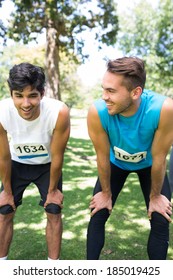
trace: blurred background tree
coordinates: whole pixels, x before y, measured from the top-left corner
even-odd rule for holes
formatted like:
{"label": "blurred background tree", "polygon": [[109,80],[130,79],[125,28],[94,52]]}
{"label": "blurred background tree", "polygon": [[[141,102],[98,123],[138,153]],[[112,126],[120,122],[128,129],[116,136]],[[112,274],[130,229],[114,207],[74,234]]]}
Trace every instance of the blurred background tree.
{"label": "blurred background tree", "polygon": [[172,83],[173,85],[173,41],[173,0],[159,0],[157,9],[151,5],[151,2],[144,1],[140,0],[139,3],[130,9],[124,14],[119,16],[119,21],[120,29],[118,41],[119,47],[122,51],[124,55],[132,55],[141,57],[146,61],[147,77],[147,82],[146,86],[160,93],[172,96],[173,92]]}
{"label": "blurred background tree", "polygon": [[61,100],[60,83],[61,78],[60,67],[61,53],[65,54],[69,57],[70,55],[74,62],[78,63],[88,55],[83,53],[84,40],[81,35],[84,31],[91,30],[95,33],[95,38],[98,43],[98,47],[101,48],[102,44],[111,45],[115,43],[118,29],[118,19],[116,13],[116,6],[114,2],[110,0],[97,0],[93,1],[89,0],[44,0],[11,0],[14,4],[14,10],[11,15],[12,15],[9,27],[6,31],[6,36],[16,41],[21,41],[25,44],[33,40],[37,40],[37,35],[45,31],[46,31],[46,47],[45,66],[47,78],[47,95]]}
{"label": "blurred background tree", "polygon": [[[9,88],[8,87],[7,81],[9,70],[13,65],[18,64],[24,61],[26,61],[33,64],[38,65],[44,68],[45,49],[44,45],[33,46],[33,47],[20,44],[21,43],[15,43],[14,45],[9,47],[5,47],[3,51],[3,55],[0,56],[0,66],[1,70],[0,81],[0,99],[5,98],[10,96]],[[81,105],[83,102],[79,89],[81,86],[81,82],[77,74],[77,64],[73,61],[71,57],[69,57],[62,53],[62,61],[60,61],[61,75],[61,88],[63,92],[63,99],[66,104],[71,108],[73,106],[81,107]]]}
{"label": "blurred background tree", "polygon": [[[146,87],[166,95],[173,96],[173,89],[172,85],[173,79],[173,0],[144,1],[138,0],[128,2],[116,0],[109,1],[105,0],[99,1],[87,0],[79,1],[75,0],[53,1],[14,1],[13,16],[8,19],[9,24],[6,27],[0,19],[0,36],[4,42],[11,40],[10,46],[3,48],[3,54],[0,55],[0,65],[1,69],[0,82],[0,97],[5,97],[8,92],[6,81],[9,70],[13,64],[25,61],[37,64],[51,71],[46,71],[48,88],[48,92],[51,97],[59,98],[68,104],[69,107],[87,108],[96,98],[101,97],[102,92],[101,87],[101,79],[95,84],[83,84],[77,72],[80,65],[87,61],[87,57],[92,53],[94,49],[103,47],[105,51],[102,60],[106,59],[132,55],[140,57],[146,61],[147,79]],[[48,20],[50,16],[53,26],[50,31],[54,43],[52,46],[48,37],[49,29]],[[120,3],[124,2],[124,10],[118,10],[117,8]],[[40,44],[38,35],[43,33],[44,37]],[[89,74],[90,68],[86,69],[86,79]],[[0,0],[0,10],[2,4],[6,0]],[[33,40],[39,43],[31,45]],[[51,33],[53,27],[56,34]],[[97,69],[101,67],[98,61]],[[92,34],[94,39],[88,37]],[[61,87],[61,92],[56,86]],[[154,1],[157,5],[152,5]],[[110,47],[105,48],[106,44]],[[46,57],[47,63],[44,62]]]}

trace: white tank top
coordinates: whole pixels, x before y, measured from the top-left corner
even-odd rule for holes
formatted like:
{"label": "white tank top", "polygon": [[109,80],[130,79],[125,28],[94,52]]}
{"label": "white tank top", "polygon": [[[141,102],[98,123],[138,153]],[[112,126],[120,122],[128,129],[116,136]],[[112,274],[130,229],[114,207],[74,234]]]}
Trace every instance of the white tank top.
{"label": "white tank top", "polygon": [[38,118],[32,121],[28,121],[24,119],[18,114],[17,110],[14,105],[12,98],[5,99],[0,102],[0,122],[3,127],[8,133],[10,146],[11,156],[12,160],[22,163],[27,164],[45,164],[51,162],[50,145],[52,136],[56,123],[60,109],[64,103],[58,100],[52,99],[47,97],[43,97],[40,104],[40,114]]}

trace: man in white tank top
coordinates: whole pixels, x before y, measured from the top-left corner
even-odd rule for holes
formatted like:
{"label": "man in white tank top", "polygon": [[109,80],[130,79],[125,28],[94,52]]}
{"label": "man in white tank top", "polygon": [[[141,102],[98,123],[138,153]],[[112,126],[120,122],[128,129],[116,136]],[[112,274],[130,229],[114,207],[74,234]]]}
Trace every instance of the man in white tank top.
{"label": "man in white tank top", "polygon": [[10,71],[8,81],[11,97],[0,101],[0,177],[2,184],[0,196],[0,259],[7,259],[7,257],[13,233],[13,220],[15,212],[18,206],[22,204],[22,200],[23,192],[30,183],[34,183],[38,188],[41,198],[40,205],[44,207],[47,217],[46,236],[48,251],[48,259],[59,259],[61,246],[62,232],[61,208],[63,207],[62,180],[62,170],[64,154],[70,131],[70,124],[69,109],[63,102],[50,98],[44,97],[45,74],[42,68],[28,63],[22,63],[13,67]]}

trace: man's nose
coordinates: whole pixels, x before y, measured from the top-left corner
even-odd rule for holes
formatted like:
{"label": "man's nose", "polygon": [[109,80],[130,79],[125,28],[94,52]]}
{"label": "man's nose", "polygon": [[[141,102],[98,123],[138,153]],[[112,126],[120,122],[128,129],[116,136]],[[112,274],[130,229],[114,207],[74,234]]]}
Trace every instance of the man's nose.
{"label": "man's nose", "polygon": [[104,100],[108,100],[109,98],[109,93],[108,92],[104,90],[102,94],[102,99]]}
{"label": "man's nose", "polygon": [[30,102],[29,98],[24,98],[23,100],[23,104],[21,104],[25,107],[26,107],[30,106]]}

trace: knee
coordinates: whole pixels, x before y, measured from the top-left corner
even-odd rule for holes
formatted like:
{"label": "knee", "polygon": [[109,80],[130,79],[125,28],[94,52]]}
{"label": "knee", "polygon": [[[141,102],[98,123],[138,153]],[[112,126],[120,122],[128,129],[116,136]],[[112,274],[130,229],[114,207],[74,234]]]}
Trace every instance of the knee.
{"label": "knee", "polygon": [[60,214],[61,212],[61,207],[59,205],[52,203],[51,203],[47,205],[45,209],[46,212],[52,214]]}
{"label": "knee", "polygon": [[153,212],[152,215],[152,217],[151,222],[155,224],[158,224],[159,226],[159,224],[163,226],[165,226],[169,225],[169,222],[168,221],[164,216],[157,212]]}
{"label": "knee", "polygon": [[157,236],[169,238],[169,223],[167,219],[165,217],[159,213],[155,212],[153,212],[152,215],[151,224],[151,228],[152,232],[156,234]]}
{"label": "knee", "polygon": [[95,227],[96,228],[99,230],[104,227],[106,222],[107,222],[108,219],[110,214],[109,213],[108,209],[101,209],[101,210],[95,213],[94,216],[91,217],[89,224],[89,228]]}
{"label": "knee", "polygon": [[104,208],[105,209],[102,209],[97,212],[96,213],[92,218],[98,221],[103,222],[107,221],[107,219],[108,219],[110,215],[108,209]]}
{"label": "knee", "polygon": [[0,214],[6,215],[7,214],[15,212],[14,211],[11,205],[7,204],[8,205],[1,206],[0,209]]}

